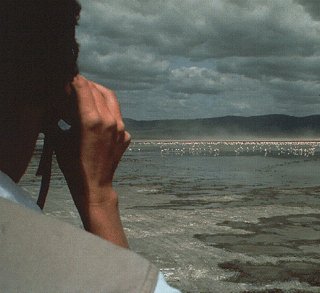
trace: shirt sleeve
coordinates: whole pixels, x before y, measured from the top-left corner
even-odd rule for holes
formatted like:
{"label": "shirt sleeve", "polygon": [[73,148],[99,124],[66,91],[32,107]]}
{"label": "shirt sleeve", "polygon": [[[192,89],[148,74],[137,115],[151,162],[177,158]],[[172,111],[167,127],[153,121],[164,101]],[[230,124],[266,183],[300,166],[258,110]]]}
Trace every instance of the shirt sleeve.
{"label": "shirt sleeve", "polygon": [[154,293],[180,293],[182,292],[168,285],[165,279],[163,274],[160,272],[158,276],[158,279]]}

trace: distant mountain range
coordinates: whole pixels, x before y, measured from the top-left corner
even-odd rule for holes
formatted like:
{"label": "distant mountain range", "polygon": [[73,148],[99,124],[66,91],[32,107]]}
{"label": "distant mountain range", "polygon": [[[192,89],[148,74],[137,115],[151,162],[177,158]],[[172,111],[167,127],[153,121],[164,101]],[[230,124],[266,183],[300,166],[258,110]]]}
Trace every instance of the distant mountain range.
{"label": "distant mountain range", "polygon": [[128,130],[132,135],[133,139],[231,139],[279,139],[283,138],[294,139],[320,139],[320,115],[316,115],[303,117],[298,117],[274,114],[274,115],[253,116],[249,117],[233,116],[228,116],[215,118],[180,120],[176,119],[166,120],[139,121],[131,119],[125,119],[125,123]]}

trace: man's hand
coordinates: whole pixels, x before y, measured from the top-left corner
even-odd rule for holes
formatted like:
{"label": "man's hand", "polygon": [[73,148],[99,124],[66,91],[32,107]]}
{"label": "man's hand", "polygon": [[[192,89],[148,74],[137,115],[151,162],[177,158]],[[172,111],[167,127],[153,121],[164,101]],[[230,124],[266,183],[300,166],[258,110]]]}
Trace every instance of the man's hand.
{"label": "man's hand", "polygon": [[112,91],[83,77],[78,75],[71,84],[76,96],[78,122],[71,126],[70,132],[61,136],[59,141],[54,142],[58,163],[65,177],[75,203],[82,219],[85,229],[95,234],[122,246],[128,246],[123,230],[119,214],[117,196],[112,187],[112,181],[115,171],[122,156],[130,142],[130,135],[125,130],[124,124],[121,116],[119,104],[115,95]]}

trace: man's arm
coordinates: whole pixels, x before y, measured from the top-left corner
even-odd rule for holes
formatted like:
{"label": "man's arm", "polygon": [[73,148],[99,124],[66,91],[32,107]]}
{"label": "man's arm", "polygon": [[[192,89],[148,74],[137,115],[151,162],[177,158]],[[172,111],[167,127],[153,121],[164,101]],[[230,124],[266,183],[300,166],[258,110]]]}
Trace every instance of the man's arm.
{"label": "man's arm", "polygon": [[123,154],[130,143],[130,135],[125,130],[118,101],[114,93],[110,90],[83,77],[78,74],[71,85],[76,97],[77,119],[70,132],[61,137],[55,144],[55,149],[59,165],[64,175],[86,230],[103,238],[123,247],[129,247],[121,222],[118,205],[118,197],[112,186],[114,173]]}

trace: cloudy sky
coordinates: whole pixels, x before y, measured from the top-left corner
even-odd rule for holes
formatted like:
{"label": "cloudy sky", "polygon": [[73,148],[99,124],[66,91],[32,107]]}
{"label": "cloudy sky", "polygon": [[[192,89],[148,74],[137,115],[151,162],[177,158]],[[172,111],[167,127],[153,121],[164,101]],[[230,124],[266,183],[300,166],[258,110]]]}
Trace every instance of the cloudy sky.
{"label": "cloudy sky", "polygon": [[80,0],[82,7],[81,19],[77,34],[81,49],[79,64],[83,74],[115,90],[121,103],[123,115],[128,118],[140,119],[197,118],[231,115],[241,115],[246,116],[276,113],[300,116],[316,114],[320,113],[320,1],[315,0],[91,0]]}

